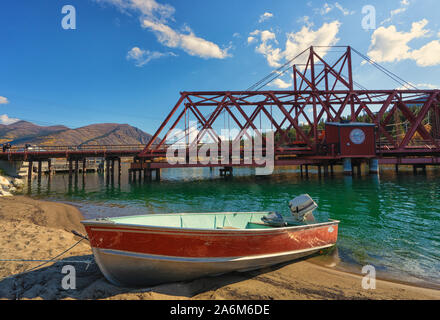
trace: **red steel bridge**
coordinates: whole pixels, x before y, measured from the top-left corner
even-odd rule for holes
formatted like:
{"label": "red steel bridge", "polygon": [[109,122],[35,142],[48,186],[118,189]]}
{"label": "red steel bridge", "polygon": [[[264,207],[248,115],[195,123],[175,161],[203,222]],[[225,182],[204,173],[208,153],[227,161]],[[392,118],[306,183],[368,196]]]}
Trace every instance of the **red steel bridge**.
{"label": "red steel bridge", "polygon": [[[350,159],[354,165],[373,159],[382,164],[404,164],[417,165],[440,164],[440,90],[423,90],[415,87],[349,46],[337,46],[340,53],[332,62],[326,61],[319,53],[323,47],[310,47],[245,91],[219,91],[181,92],[177,102],[146,146],[127,147],[121,146],[113,148],[88,146],[84,149],[68,147],[57,150],[46,148],[42,151],[22,151],[13,148],[0,154],[0,159],[36,161],[49,158],[62,157],[75,160],[90,157],[104,157],[108,159],[118,159],[124,156],[134,157],[134,161],[131,165],[131,172],[144,172],[144,176],[150,176],[153,169],[158,173],[161,168],[180,167],[207,167],[262,166],[252,159],[246,163],[244,147],[240,147],[240,159],[233,161],[232,157],[209,163],[204,162],[198,156],[190,161],[189,156],[191,148],[199,150],[206,144],[226,147],[245,141],[252,141],[258,137],[263,141],[263,154],[267,154],[267,132],[274,133],[274,165],[312,165],[323,166],[340,164],[346,159]],[[370,143],[373,147],[357,148],[356,152],[344,151],[345,141],[331,139],[327,124],[350,124],[362,128],[362,123],[375,127],[373,139]],[[353,80],[353,54],[401,85],[398,89],[378,90],[368,90]],[[292,77],[292,90],[263,90],[266,86],[288,72]],[[170,164],[165,158],[171,146],[185,153],[185,160]]]}

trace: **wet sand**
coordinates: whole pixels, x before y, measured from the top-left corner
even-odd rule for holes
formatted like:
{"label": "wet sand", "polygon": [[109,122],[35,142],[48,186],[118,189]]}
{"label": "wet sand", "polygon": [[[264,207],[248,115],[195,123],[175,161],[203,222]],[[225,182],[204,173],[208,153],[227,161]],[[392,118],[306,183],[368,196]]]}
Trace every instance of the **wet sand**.
{"label": "wet sand", "polygon": [[[143,299],[150,300],[165,299],[169,300],[188,299],[230,299],[234,300],[303,299],[440,299],[440,290],[429,289],[410,285],[381,280],[376,280],[376,290],[363,290],[361,284],[363,278],[359,275],[345,272],[316,264],[306,260],[245,273],[232,273],[220,276],[203,278],[187,282],[165,284],[143,289],[118,288],[112,285],[104,278],[94,262],[88,241],[84,240],[60,258],[60,262],[47,264],[28,272],[24,272],[39,265],[43,262],[34,262],[0,261],[0,299]],[[76,243],[80,238],[73,235],[70,231],[75,230],[85,235],[85,231],[80,222],[83,218],[79,210],[72,206],[60,203],[36,200],[22,196],[0,198],[0,259],[51,259]],[[64,290],[61,285],[63,277],[62,268],[68,264],[74,266],[76,271],[76,289]]]}

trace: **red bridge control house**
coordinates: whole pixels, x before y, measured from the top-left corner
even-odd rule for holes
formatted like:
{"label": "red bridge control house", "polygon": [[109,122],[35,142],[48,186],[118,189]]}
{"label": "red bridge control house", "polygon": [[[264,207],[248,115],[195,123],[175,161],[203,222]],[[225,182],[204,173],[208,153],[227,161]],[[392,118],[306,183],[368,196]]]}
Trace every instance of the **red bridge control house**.
{"label": "red bridge control house", "polygon": [[357,158],[370,159],[370,171],[377,172],[378,166],[376,155],[376,133],[375,124],[370,123],[350,122],[328,122],[325,124],[326,140],[326,144],[329,149],[328,151],[331,156],[340,156],[343,158],[344,172],[351,174],[352,170],[352,159]]}

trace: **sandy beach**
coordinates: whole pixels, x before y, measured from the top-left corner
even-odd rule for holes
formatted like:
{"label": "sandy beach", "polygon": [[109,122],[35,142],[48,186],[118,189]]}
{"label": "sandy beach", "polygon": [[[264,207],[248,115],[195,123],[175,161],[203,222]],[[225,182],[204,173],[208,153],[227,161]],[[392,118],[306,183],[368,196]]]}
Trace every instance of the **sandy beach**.
{"label": "sandy beach", "polygon": [[[440,290],[435,290],[381,280],[377,280],[375,290],[364,290],[361,285],[362,276],[315,264],[306,260],[256,271],[241,273],[233,273],[220,276],[199,279],[188,282],[165,284],[143,289],[118,288],[107,282],[94,262],[88,241],[83,240],[66,254],[60,257],[61,261],[44,265],[34,270],[26,271],[40,265],[43,262],[0,261],[0,299],[144,299],[148,300],[167,299],[231,299],[235,300],[250,299],[254,300],[281,299],[440,299]],[[76,208],[66,204],[36,200],[22,196],[0,197],[0,259],[23,259],[40,260],[51,259],[76,243],[80,238],[72,234],[71,229],[86,234],[80,222],[83,218],[81,212]],[[76,289],[64,290],[61,285],[63,276],[62,267],[67,264],[74,265],[76,272]]]}

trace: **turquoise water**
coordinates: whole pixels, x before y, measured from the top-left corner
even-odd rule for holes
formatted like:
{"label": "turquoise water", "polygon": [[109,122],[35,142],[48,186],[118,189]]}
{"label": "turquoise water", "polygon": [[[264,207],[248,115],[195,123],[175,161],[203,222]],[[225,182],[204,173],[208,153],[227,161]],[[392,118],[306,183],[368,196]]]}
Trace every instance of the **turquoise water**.
{"label": "turquoise water", "polygon": [[379,177],[367,175],[350,177],[337,174],[333,177],[319,178],[312,173],[309,178],[303,178],[294,170],[277,170],[272,176],[255,177],[250,169],[235,170],[233,179],[220,178],[217,170],[212,172],[208,169],[170,169],[162,171],[160,182],[154,181],[147,183],[128,183],[128,177],[123,175],[119,184],[116,178],[114,184],[106,185],[104,176],[92,173],[86,175],[84,181],[81,176],[70,184],[67,175],[54,175],[50,181],[44,176],[40,184],[35,180],[23,192],[35,197],[69,202],[79,206],[86,218],[153,213],[186,212],[253,211],[276,211],[289,215],[288,201],[299,194],[308,193],[320,206],[314,215],[319,219],[336,219],[341,221],[337,249],[341,264],[356,266],[359,271],[362,265],[374,265],[377,271],[392,278],[413,282],[424,282],[440,286],[440,170],[428,171],[426,175],[413,175],[411,171],[395,174],[393,170],[382,170]]}

